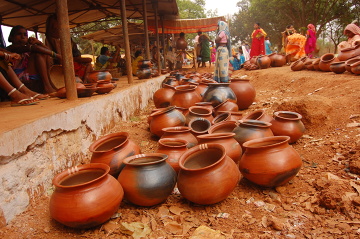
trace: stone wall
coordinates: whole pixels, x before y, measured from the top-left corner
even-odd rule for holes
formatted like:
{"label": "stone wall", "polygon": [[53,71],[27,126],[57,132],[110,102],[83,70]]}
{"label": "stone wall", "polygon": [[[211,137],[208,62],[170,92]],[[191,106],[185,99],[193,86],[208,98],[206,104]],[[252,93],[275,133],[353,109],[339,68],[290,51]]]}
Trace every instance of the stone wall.
{"label": "stone wall", "polygon": [[25,210],[31,200],[48,189],[54,176],[66,168],[83,163],[88,163],[91,155],[88,149],[91,143],[100,136],[106,134],[119,121],[127,119],[138,110],[145,108],[155,92],[159,87],[165,76],[161,76],[108,95],[53,115],[35,121],[10,131],[0,134],[0,227]]}

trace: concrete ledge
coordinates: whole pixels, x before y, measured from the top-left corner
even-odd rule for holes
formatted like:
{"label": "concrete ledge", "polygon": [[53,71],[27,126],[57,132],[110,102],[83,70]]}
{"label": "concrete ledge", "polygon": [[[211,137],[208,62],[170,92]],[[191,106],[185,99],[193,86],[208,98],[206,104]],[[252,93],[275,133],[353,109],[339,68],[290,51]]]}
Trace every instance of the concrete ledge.
{"label": "concrete ledge", "polygon": [[9,222],[18,214],[24,211],[33,197],[47,189],[51,185],[54,175],[66,168],[83,163],[88,163],[90,156],[88,149],[91,143],[100,136],[107,133],[119,121],[127,119],[138,110],[146,107],[154,92],[159,88],[165,76],[161,76],[126,88],[95,100],[87,101],[72,108],[38,119],[14,129],[0,133],[0,221]]}

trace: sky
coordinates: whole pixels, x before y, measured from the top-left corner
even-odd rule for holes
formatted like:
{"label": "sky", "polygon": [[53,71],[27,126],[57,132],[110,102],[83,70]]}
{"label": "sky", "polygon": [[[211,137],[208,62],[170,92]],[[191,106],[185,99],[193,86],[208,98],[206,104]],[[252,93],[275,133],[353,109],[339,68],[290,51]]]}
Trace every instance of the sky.
{"label": "sky", "polygon": [[236,6],[237,2],[241,1],[239,0],[222,0],[224,1],[218,0],[205,0],[206,3],[205,8],[208,10],[213,10],[217,9],[218,11],[218,15],[220,16],[224,16],[228,14],[233,14],[237,12],[238,12],[239,9]]}

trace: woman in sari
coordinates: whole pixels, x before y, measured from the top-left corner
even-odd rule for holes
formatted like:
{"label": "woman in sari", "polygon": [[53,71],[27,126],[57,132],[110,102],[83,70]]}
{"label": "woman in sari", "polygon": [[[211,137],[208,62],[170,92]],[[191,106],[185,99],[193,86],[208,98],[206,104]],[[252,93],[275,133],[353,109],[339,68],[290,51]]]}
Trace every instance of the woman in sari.
{"label": "woman in sari", "polygon": [[312,24],[308,24],[307,28],[308,28],[306,35],[306,39],[305,50],[306,55],[311,58],[313,57],[312,53],[315,51],[316,47],[316,33],[315,26]]}
{"label": "woman in sari", "polygon": [[300,34],[296,33],[295,29],[290,25],[290,27],[289,25],[284,33],[286,37],[284,42],[286,55],[287,62],[289,65],[291,61],[294,61],[306,56],[305,49],[306,37]]}
{"label": "woman in sari", "polygon": [[205,63],[209,61],[211,65],[210,58],[210,38],[205,34],[201,34],[199,37],[200,51],[202,66],[200,67],[205,67]]}
{"label": "woman in sari", "polygon": [[252,42],[250,54],[250,57],[261,55],[265,55],[265,42],[266,32],[261,28],[259,23],[255,23],[254,26],[254,30],[252,33]]}
{"label": "woman in sari", "polygon": [[344,35],[348,37],[348,40],[346,41],[341,42],[338,46],[338,51],[340,51],[346,48],[349,48],[354,47],[360,44],[360,29],[357,25],[353,24],[348,24],[344,30]]}
{"label": "woman in sari", "polygon": [[215,42],[217,45],[216,59],[215,63],[214,76],[214,80],[220,83],[220,82],[224,82],[225,83],[229,81],[229,54],[231,54],[230,34],[229,29],[227,23],[223,21],[219,21],[218,24],[218,32],[216,37]]}

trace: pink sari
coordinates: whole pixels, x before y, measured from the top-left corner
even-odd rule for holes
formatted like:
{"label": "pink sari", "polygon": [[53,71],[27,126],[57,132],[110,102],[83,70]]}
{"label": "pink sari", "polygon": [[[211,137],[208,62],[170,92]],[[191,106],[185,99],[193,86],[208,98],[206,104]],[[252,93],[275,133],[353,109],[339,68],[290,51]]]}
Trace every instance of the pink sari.
{"label": "pink sari", "polygon": [[307,38],[305,46],[305,53],[311,57],[312,57],[312,54],[310,54],[316,50],[316,35],[315,28],[313,24],[309,24],[308,27],[307,34]]}

